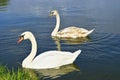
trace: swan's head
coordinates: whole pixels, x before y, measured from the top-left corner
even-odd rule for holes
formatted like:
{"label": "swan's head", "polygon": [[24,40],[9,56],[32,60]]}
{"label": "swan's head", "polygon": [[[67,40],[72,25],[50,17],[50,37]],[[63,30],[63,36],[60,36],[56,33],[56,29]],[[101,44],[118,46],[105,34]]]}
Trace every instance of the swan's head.
{"label": "swan's head", "polygon": [[29,31],[26,31],[22,33],[19,38],[17,42],[17,43],[21,43],[23,40],[30,39],[30,38],[33,34]]}
{"label": "swan's head", "polygon": [[58,13],[58,11],[56,10],[52,10],[49,15],[50,16],[56,16]]}

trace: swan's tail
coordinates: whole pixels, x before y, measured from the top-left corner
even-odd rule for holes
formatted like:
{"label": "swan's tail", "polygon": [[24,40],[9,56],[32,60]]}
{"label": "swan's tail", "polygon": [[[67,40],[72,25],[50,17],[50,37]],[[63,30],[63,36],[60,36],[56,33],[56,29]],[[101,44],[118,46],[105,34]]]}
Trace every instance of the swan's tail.
{"label": "swan's tail", "polygon": [[73,53],[74,57],[73,56],[74,60],[75,60],[81,52],[81,50],[78,50]]}
{"label": "swan's tail", "polygon": [[91,29],[93,30],[89,30],[86,35],[87,36],[92,33],[95,29]]}

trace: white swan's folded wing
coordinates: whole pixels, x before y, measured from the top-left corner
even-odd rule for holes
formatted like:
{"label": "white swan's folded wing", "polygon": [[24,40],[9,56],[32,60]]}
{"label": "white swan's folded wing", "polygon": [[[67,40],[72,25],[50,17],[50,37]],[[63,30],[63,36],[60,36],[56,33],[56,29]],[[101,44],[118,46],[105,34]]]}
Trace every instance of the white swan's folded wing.
{"label": "white swan's folded wing", "polygon": [[37,67],[40,68],[40,67],[43,68],[50,68],[57,67],[63,65],[72,63],[71,62],[71,60],[73,56],[73,53],[68,52],[54,51],[49,51],[45,52],[39,55],[33,60],[32,64],[36,69]]}

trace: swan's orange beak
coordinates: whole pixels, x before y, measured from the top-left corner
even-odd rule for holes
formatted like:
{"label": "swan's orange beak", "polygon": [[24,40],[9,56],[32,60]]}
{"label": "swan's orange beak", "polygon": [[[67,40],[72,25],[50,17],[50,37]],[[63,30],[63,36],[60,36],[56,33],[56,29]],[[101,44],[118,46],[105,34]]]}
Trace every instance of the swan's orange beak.
{"label": "swan's orange beak", "polygon": [[18,44],[22,42],[24,39],[24,37],[22,36],[20,36],[17,42]]}

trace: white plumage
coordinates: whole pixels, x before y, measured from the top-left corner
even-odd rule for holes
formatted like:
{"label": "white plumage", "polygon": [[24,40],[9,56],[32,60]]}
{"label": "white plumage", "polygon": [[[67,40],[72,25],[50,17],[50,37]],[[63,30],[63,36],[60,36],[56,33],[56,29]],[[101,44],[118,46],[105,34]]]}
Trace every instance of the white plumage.
{"label": "white plumage", "polygon": [[20,39],[19,37],[18,43],[19,43],[23,40],[29,39],[31,41],[32,47],[31,53],[24,59],[22,63],[22,67],[27,68],[38,69],[42,69],[55,68],[65,65],[73,63],[78,56],[81,52],[81,50],[79,50],[73,53],[64,51],[55,51],[57,50],[48,51],[44,52],[39,55],[35,57],[37,50],[37,45],[36,40],[34,36],[31,32],[27,31],[22,33]]}

